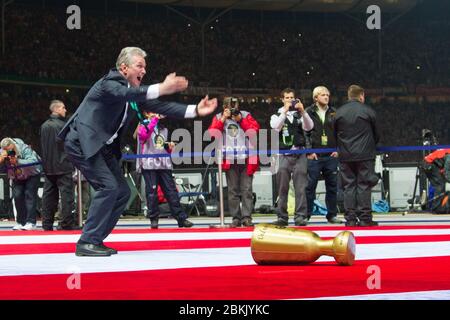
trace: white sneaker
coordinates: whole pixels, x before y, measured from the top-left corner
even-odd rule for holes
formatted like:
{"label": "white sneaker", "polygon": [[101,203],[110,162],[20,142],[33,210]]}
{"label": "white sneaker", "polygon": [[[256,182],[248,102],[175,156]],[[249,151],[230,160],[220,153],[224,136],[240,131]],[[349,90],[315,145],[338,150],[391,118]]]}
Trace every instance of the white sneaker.
{"label": "white sneaker", "polygon": [[22,227],[21,230],[25,230],[29,231],[32,230],[36,230],[36,225],[31,223],[26,223],[25,226]]}
{"label": "white sneaker", "polygon": [[24,226],[20,224],[17,224],[13,226],[12,230],[21,230]]}

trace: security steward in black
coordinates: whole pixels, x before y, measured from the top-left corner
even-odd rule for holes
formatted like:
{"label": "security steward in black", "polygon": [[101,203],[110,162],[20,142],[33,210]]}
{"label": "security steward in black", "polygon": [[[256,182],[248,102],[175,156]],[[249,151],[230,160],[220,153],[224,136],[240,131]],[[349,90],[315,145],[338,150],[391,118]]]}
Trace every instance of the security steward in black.
{"label": "security steward in black", "polygon": [[62,144],[57,142],[56,137],[65,124],[65,116],[67,111],[63,102],[59,100],[53,100],[50,104],[50,108],[51,114],[49,119],[43,123],[40,129],[41,151],[45,179],[42,202],[42,226],[45,231],[52,231],[56,213],[58,209],[59,198],[61,193],[61,220],[57,228],[60,230],[76,230],[81,228],[76,225],[76,220],[74,214],[74,186],[72,178],[73,166],[67,157]]}
{"label": "security steward in black", "polygon": [[368,106],[364,104],[365,100],[364,89],[356,85],[351,85],[348,90],[348,103],[337,109],[335,123],[335,134],[340,162],[340,172],[344,196],[344,202],[346,226],[375,226],[379,224],[373,220],[371,205],[371,190],[377,183],[379,178],[375,173],[376,144],[379,142],[379,137],[376,120],[376,114],[374,110]]}

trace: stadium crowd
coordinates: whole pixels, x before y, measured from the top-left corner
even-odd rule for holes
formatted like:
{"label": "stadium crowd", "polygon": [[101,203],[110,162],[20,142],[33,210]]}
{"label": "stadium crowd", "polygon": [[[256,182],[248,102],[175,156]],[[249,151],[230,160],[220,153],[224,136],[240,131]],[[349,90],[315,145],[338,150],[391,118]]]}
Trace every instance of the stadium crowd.
{"label": "stadium crowd", "polygon": [[[403,17],[382,33],[380,44],[378,32],[367,29],[365,25],[343,16],[319,15],[313,19],[271,19],[268,15],[263,20],[259,12],[247,13],[240,15],[227,14],[209,24],[205,29],[205,57],[202,65],[202,36],[198,26],[169,11],[161,15],[161,8],[149,16],[125,12],[120,15],[83,11],[81,30],[68,30],[66,26],[67,15],[64,7],[41,10],[37,6],[13,4],[8,7],[6,18],[6,51],[0,58],[0,77],[17,77],[43,84],[53,81],[85,85],[86,89],[57,90],[47,86],[3,85],[0,94],[1,117],[0,136],[17,136],[39,149],[38,127],[48,118],[48,102],[53,99],[60,99],[65,102],[70,114],[77,108],[90,84],[107,71],[121,47],[136,44],[148,50],[148,71],[145,81],[149,83],[161,81],[168,72],[175,71],[187,77],[193,86],[272,89],[277,92],[286,87],[310,90],[317,85],[326,85],[331,91],[332,105],[339,106],[346,102],[343,96],[336,97],[337,88],[357,82],[367,88],[397,87],[402,89],[404,94],[414,95],[418,86],[441,87],[450,86],[450,39],[446,36],[450,30],[449,21],[424,21],[415,19],[414,14]],[[369,101],[379,114],[382,136],[382,145],[421,145],[421,129],[431,128],[442,143],[449,143],[450,134],[448,124],[450,108],[444,103],[430,103],[424,100],[419,103],[407,103],[394,97],[373,101]],[[241,106],[253,114],[263,128],[269,128],[269,117],[281,103],[258,99],[253,102],[246,102]],[[391,161],[415,161],[420,153],[407,152],[392,154]],[[193,122],[177,126],[193,129]],[[306,105],[311,104],[311,97],[302,97]],[[206,118],[203,130],[210,120]]]}
{"label": "stadium crowd", "polygon": [[83,11],[81,30],[69,30],[66,26],[67,15],[64,9],[47,8],[43,11],[39,8],[13,4],[8,7],[6,18],[6,52],[1,58],[0,74],[40,79],[80,81],[88,85],[99,75],[107,71],[116,52],[127,45],[136,44],[149,50],[149,75],[156,80],[160,80],[170,71],[174,70],[190,79],[191,84],[223,87],[258,88],[310,88],[325,82],[330,88],[359,82],[367,88],[394,86],[401,86],[413,93],[417,85],[448,86],[450,67],[450,39],[446,36],[450,31],[450,21],[423,21],[410,14],[382,30],[381,37],[378,31],[368,30],[365,23],[358,22],[341,15],[325,17],[318,15],[316,19],[261,19],[259,12],[249,13],[242,17],[227,14],[206,26],[204,37],[204,62],[202,58],[202,38],[199,26],[173,13],[161,14],[160,10],[149,16],[131,16],[125,12],[120,15]]}

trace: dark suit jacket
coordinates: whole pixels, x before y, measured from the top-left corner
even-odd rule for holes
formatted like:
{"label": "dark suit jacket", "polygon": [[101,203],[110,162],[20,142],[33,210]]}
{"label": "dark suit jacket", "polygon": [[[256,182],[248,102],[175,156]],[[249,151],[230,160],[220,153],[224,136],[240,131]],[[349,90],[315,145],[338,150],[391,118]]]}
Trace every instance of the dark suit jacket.
{"label": "dark suit jacket", "polygon": [[[145,85],[136,88],[132,87],[128,87],[128,81],[115,69],[111,69],[109,73],[95,83],[89,91],[80,105],[74,114],[67,122],[58,135],[60,139],[65,140],[67,134],[70,128],[76,128],[81,149],[86,160],[96,154],[117,131],[123,118],[124,113],[127,102],[133,101],[137,103],[142,111],[150,111],[176,118],[184,118],[187,107],[186,105],[172,102],[163,102],[156,99],[152,100],[146,100],[147,91],[149,86]],[[133,118],[136,117],[136,113],[128,104],[127,117],[126,122],[119,132],[112,145],[115,154],[120,155],[120,140],[121,136]]]}
{"label": "dark suit jacket", "polygon": [[372,108],[355,100],[350,100],[348,103],[337,109],[334,127],[337,144],[337,149],[340,161],[356,161],[373,160],[376,156],[376,145],[379,141],[379,136],[377,128],[376,113]]}

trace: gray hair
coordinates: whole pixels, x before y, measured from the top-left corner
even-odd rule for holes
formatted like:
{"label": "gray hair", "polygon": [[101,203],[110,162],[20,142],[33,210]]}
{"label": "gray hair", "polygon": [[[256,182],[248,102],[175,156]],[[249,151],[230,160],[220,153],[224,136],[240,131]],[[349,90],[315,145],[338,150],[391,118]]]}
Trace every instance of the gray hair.
{"label": "gray hair", "polygon": [[131,59],[135,56],[140,56],[144,58],[147,56],[147,53],[143,50],[137,47],[126,47],[121,50],[121,51],[116,61],[116,68],[119,69],[122,63],[128,66],[132,63]]}
{"label": "gray hair", "polygon": [[54,112],[57,106],[57,105],[61,104],[65,105],[64,104],[62,101],[58,100],[52,100],[50,103],[50,104],[49,108],[51,112]]}
{"label": "gray hair", "polygon": [[2,149],[9,146],[14,143],[13,139],[7,137],[7,138],[2,139],[0,143],[0,146]]}

